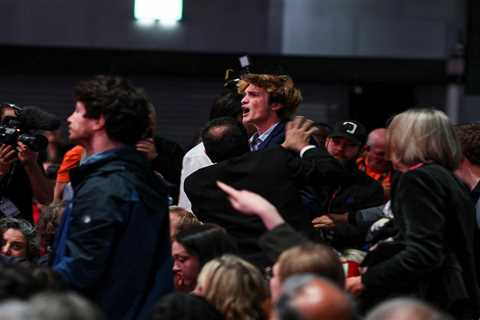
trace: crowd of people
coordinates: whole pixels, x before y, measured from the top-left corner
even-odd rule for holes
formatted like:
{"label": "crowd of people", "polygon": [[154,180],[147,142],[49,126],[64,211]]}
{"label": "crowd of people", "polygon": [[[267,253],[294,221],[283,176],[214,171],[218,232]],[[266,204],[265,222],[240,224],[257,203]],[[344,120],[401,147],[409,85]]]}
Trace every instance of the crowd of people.
{"label": "crowd of people", "polygon": [[[0,260],[0,319],[198,319],[255,320],[324,319],[480,319],[480,121],[454,126],[443,112],[434,108],[412,108],[394,116],[383,127],[368,131],[363,124],[351,118],[329,125],[296,115],[303,99],[300,90],[288,75],[249,73],[223,89],[212,105],[211,115],[194,147],[185,153],[179,145],[157,134],[155,108],[144,92],[123,78],[102,75],[79,83],[74,90],[74,108],[67,120],[69,145],[60,141],[56,132],[43,132],[49,138],[46,150],[35,150],[18,137],[3,139],[0,148],[0,230],[2,241]],[[5,128],[19,122],[16,131],[29,131],[20,125],[25,110],[9,102],[0,106],[0,121]]]}

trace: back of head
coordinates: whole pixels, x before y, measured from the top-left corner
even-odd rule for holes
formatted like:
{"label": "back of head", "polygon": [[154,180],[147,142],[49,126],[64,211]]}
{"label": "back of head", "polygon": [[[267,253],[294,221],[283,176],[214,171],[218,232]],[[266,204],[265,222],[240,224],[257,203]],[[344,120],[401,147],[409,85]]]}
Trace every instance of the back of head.
{"label": "back of head", "polygon": [[282,253],[277,261],[279,277],[281,283],[294,274],[307,273],[317,275],[328,279],[340,287],[343,288],[345,284],[345,276],[341,262],[334,250],[327,246],[320,244],[306,243],[289,249]]}
{"label": "back of head", "polygon": [[175,237],[175,241],[181,244],[187,250],[189,254],[196,256],[198,258],[200,267],[202,267],[205,263],[214,258],[227,253],[237,253],[237,248],[233,240],[224,229],[217,225],[211,224],[203,224],[201,225],[193,224],[184,226],[181,230],[179,230]]}
{"label": "back of head", "polygon": [[450,122],[446,114],[441,111],[433,109],[410,109],[395,116],[388,127],[387,136],[387,149],[391,160],[395,163],[399,163],[406,166],[410,166],[419,163],[435,163],[453,171],[457,168],[460,160],[461,153],[459,144]]}
{"label": "back of head", "polygon": [[228,89],[223,92],[220,96],[216,98],[212,107],[210,111],[209,120],[212,120],[217,118],[228,117],[232,118],[237,119],[242,115],[241,103],[242,97],[239,93],[233,90]]}
{"label": "back of head", "polygon": [[471,164],[475,165],[480,166],[480,123],[476,122],[477,123],[472,123],[457,125],[454,128],[456,134],[459,140],[462,151],[463,156],[468,159]]}
{"label": "back of head", "polygon": [[0,320],[25,320],[29,319],[29,304],[23,301],[17,300],[7,300],[0,303]]}
{"label": "back of head", "polygon": [[132,145],[139,141],[150,127],[149,108],[149,102],[144,93],[140,90],[134,87],[127,81],[118,77],[102,76],[98,76],[91,80],[80,82],[75,88],[75,100],[81,102],[85,105],[86,111],[85,117],[97,119],[103,116],[105,120],[105,129],[110,139],[127,144]]}
{"label": "back of head", "polygon": [[211,304],[203,298],[193,294],[181,293],[172,293],[161,298],[155,307],[152,316],[152,320],[202,320],[207,319],[216,320],[220,320],[224,319],[221,313]]}
{"label": "back of head", "polygon": [[353,304],[347,293],[340,289],[337,285],[326,279],[306,274],[299,274],[289,278],[283,286],[283,293],[275,306],[275,311],[278,320],[306,320],[325,319],[348,320],[353,319],[354,313],[354,309]]}
{"label": "back of head", "polygon": [[104,316],[96,306],[84,298],[75,293],[54,293],[44,292],[32,297],[29,302],[30,306],[30,317],[27,319],[36,320],[61,320],[65,319],[76,320],[100,320],[104,319]]}
{"label": "back of head", "polygon": [[297,110],[302,100],[302,96],[300,90],[296,88],[294,82],[289,76],[285,75],[261,74],[245,74],[238,84],[239,92],[243,94],[247,87],[251,84],[264,89],[269,95],[269,103],[277,103],[283,105],[283,108],[279,109],[277,112],[278,117],[283,121],[287,121],[291,119]]}
{"label": "back of head", "polygon": [[243,154],[249,151],[248,138],[246,131],[240,123],[232,118],[222,117],[224,118],[219,118],[209,121],[202,131],[202,140],[204,144],[206,153],[213,162],[220,162]]}
{"label": "back of head", "polygon": [[32,273],[31,267],[24,264],[10,263],[4,263],[0,268],[0,301],[8,299],[27,299],[42,289]]}
{"label": "back of head", "polygon": [[388,300],[380,304],[368,313],[366,320],[453,320],[448,316],[440,312],[431,306],[428,305],[423,302],[409,298],[395,298],[397,299]]}
{"label": "back of head", "polygon": [[169,206],[170,228],[170,234],[172,238],[181,230],[186,226],[193,224],[202,224],[193,213],[180,206]]}
{"label": "back of head", "polygon": [[263,308],[269,296],[266,282],[262,274],[256,267],[244,260],[236,256],[230,255],[225,255],[221,257],[213,259],[204,266],[199,274],[196,292],[203,296],[215,306],[224,315],[227,320],[242,319],[261,319],[265,318],[265,311]]}

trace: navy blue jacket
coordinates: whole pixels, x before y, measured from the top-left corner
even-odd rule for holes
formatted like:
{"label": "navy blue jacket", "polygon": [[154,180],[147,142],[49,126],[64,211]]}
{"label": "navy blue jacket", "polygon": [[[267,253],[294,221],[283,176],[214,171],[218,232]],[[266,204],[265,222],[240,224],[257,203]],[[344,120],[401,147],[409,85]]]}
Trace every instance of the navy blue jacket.
{"label": "navy blue jacket", "polygon": [[67,210],[57,238],[53,267],[73,289],[77,290],[97,303],[109,319],[149,319],[151,309],[161,295],[173,290],[167,198],[165,186],[153,172],[144,156],[133,149],[127,147],[105,152],[94,156],[78,167],[69,171],[75,195],[72,205]]}
{"label": "navy blue jacket", "polygon": [[277,124],[277,125],[268,136],[265,141],[264,141],[258,146],[257,150],[262,150],[280,145],[284,142],[285,138],[285,122],[281,122]]}

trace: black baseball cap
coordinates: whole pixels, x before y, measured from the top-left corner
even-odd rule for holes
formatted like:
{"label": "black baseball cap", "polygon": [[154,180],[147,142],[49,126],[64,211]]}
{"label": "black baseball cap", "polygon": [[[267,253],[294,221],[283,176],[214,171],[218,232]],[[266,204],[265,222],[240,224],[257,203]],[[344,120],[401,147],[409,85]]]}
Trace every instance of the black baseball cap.
{"label": "black baseball cap", "polygon": [[356,121],[350,120],[341,121],[336,123],[332,131],[332,132],[327,136],[331,138],[338,137],[342,137],[346,138],[359,145],[363,145],[366,143],[367,133],[365,126],[360,123]]}

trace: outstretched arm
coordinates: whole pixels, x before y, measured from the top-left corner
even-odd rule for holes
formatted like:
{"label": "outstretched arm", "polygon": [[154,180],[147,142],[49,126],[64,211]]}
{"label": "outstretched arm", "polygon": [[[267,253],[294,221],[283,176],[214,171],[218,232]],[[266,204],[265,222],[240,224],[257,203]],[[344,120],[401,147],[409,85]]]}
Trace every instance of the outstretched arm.
{"label": "outstretched arm", "polygon": [[244,190],[238,190],[222,182],[218,181],[217,182],[218,187],[226,193],[233,208],[242,213],[248,215],[256,215],[262,220],[266,228],[270,230],[281,224],[285,223],[284,219],[280,215],[277,209],[269,202],[258,194]]}
{"label": "outstretched arm", "polygon": [[238,190],[219,181],[216,182],[219,187],[226,192],[232,205],[235,209],[243,214],[258,216],[263,222],[268,231],[258,240],[258,244],[269,258],[272,263],[276,261],[281,253],[291,247],[307,242],[305,238],[284,221],[275,207],[269,202],[258,194],[248,191],[242,190]]}

